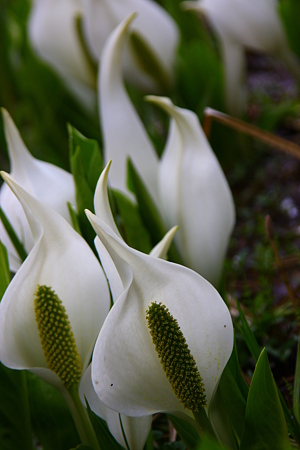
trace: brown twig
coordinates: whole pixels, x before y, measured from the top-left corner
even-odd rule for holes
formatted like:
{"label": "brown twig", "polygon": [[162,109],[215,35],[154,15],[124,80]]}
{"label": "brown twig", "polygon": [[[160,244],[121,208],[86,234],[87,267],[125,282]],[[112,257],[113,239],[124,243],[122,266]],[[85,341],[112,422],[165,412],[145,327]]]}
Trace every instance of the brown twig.
{"label": "brown twig", "polygon": [[221,112],[218,111],[211,108],[207,107],[204,112],[203,129],[205,133],[207,138],[209,138],[211,130],[212,122],[214,120],[220,123],[230,127],[245,134],[253,137],[271,146],[273,146],[299,159],[300,159],[300,146],[295,143],[282,138],[260,129],[255,126]]}

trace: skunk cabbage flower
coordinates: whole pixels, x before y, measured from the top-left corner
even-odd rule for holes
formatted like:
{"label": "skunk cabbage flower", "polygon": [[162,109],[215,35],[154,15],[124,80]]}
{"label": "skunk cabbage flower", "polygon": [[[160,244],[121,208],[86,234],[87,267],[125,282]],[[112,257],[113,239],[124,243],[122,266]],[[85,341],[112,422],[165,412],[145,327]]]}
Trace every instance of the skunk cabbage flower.
{"label": "skunk cabbage flower", "polygon": [[97,339],[93,355],[92,368],[92,381],[96,392],[102,402],[110,408],[130,416],[145,416],[159,411],[184,413],[190,416],[204,407],[208,409],[222,372],[232,351],[233,339],[233,330],[230,315],[226,306],[216,290],[199,275],[187,268],[139,252],[127,246],[104,221],[87,210],[87,215],[98,236],[109,253],[117,269],[123,285],[123,291],[109,313]]}
{"label": "skunk cabbage flower", "polygon": [[219,280],[223,261],[234,222],[234,208],[231,194],[227,182],[196,117],[192,112],[177,108],[165,99],[151,99],[165,109],[174,119],[170,127],[169,136],[162,159],[159,161],[152,144],[127,94],[123,84],[120,65],[122,46],[132,16],[121,23],[111,36],[104,49],[100,77],[100,114],[104,139],[104,151],[106,161],[112,159],[111,181],[112,187],[132,196],[126,187],[126,158],[130,156],[168,227],[179,225],[179,229],[176,237],[179,250],[184,263],[201,274],[216,286]]}
{"label": "skunk cabbage flower", "polygon": [[168,227],[178,224],[179,230],[175,237],[175,242],[185,264],[200,274],[214,285],[218,286],[229,239],[235,222],[235,210],[232,195],[226,179],[217,159],[210,146],[195,114],[188,110],[175,107],[169,99],[151,96],[147,99],[165,110],[172,118],[168,139],[159,166],[159,180],[158,178],[160,208],[163,213],[163,217]]}
{"label": "skunk cabbage flower", "polygon": [[256,51],[269,53],[280,58],[299,78],[300,74],[300,67],[299,63],[289,47],[287,38],[277,10],[278,0],[255,0],[251,1],[245,0],[199,0],[195,2],[187,2],[183,4],[186,8],[205,15],[220,38],[221,50],[225,68],[226,99],[229,111],[233,114],[239,114],[243,111],[245,104],[245,89],[244,85],[246,68],[245,48]]}
{"label": "skunk cabbage flower", "polygon": [[131,13],[137,12],[138,16],[132,28],[132,32],[125,50],[123,61],[124,74],[127,81],[132,84],[147,90],[147,92],[158,92],[162,88],[167,88],[173,81],[175,54],[179,39],[179,31],[175,22],[167,12],[154,1],[150,0],[85,0],[85,34],[90,45],[90,49],[96,61],[98,61],[105,43],[112,30]]}
{"label": "skunk cabbage flower", "polygon": [[157,197],[157,181],[158,157],[154,148],[150,141],[139,117],[132,105],[125,88],[122,75],[121,60],[122,53],[129,26],[134,17],[134,13],[119,25],[109,37],[103,50],[99,79],[99,91],[100,113],[104,142],[104,152],[106,162],[112,160],[113,164],[110,176],[111,184],[113,188],[120,190],[128,195],[129,193],[126,183],[126,163],[128,156],[132,159],[147,188],[155,200]]}
{"label": "skunk cabbage flower", "polygon": [[[126,447],[120,421],[121,420],[127,442],[131,450],[143,450],[147,438],[151,427],[152,419],[151,415],[136,417],[131,417],[121,414],[106,407],[100,400],[95,391],[91,379],[91,365],[86,372],[80,385],[80,393],[83,404],[86,398],[92,410],[99,416],[105,420],[111,433],[120,444]],[[120,235],[113,218],[108,198],[107,184],[110,165],[110,161],[100,176],[95,192],[94,204],[96,215],[108,225],[109,225],[115,234],[121,239]],[[98,236],[95,239],[95,244],[110,286],[114,303],[118,299],[124,290],[121,278],[115,265],[110,255],[100,240]],[[173,227],[151,252],[152,256],[163,258],[165,257],[170,245],[177,227]]]}
{"label": "skunk cabbage flower", "polygon": [[15,369],[28,369],[58,389],[68,401],[68,392],[78,387],[82,375],[88,366],[95,341],[109,309],[110,297],[107,282],[100,264],[90,248],[83,239],[60,215],[43,203],[33,197],[17,184],[8,174],[2,173],[3,177],[20,201],[28,219],[34,240],[34,246],[8,287],[0,304],[0,360],[6,366]]}
{"label": "skunk cabbage flower", "polygon": [[[55,210],[66,219],[70,220],[67,202],[75,204],[75,189],[72,175],[54,165],[35,159],[28,151],[16,127],[7,111],[2,108],[4,126],[11,166],[11,175],[24,189],[32,195],[40,199],[46,204]],[[27,252],[29,252],[33,246],[33,238],[25,215],[20,203],[5,183],[1,188],[0,193],[0,206],[11,223],[20,240],[24,245]],[[4,243],[8,250],[10,267],[11,271],[17,271],[21,264],[21,262],[4,228],[2,223],[0,223],[0,239]]]}
{"label": "skunk cabbage flower", "polygon": [[34,0],[29,19],[28,31],[31,43],[36,53],[54,69],[65,81],[66,85],[73,90],[82,101],[89,106],[94,99],[94,93],[96,85],[96,78],[95,71],[80,39],[79,26],[79,22],[83,14],[83,4],[82,0]]}

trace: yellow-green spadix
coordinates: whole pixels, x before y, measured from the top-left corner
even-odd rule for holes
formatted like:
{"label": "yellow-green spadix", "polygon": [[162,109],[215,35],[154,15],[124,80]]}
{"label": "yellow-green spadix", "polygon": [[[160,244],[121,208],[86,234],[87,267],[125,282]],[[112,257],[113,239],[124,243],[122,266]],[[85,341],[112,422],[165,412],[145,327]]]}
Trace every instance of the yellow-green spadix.
{"label": "yellow-green spadix", "polygon": [[174,384],[170,382],[154,344],[147,319],[149,315],[149,308],[153,303],[162,305],[177,324],[191,356],[194,361],[194,367],[204,383],[201,391],[205,391],[205,405],[209,406],[220,377],[231,353],[233,342],[233,329],[229,312],[222,299],[212,285],[190,269],[141,253],[127,246],[104,221],[87,211],[87,215],[97,234],[109,253],[122,280],[123,290],[107,317],[98,337],[93,354],[92,371],[92,380],[96,393],[104,404],[113,409],[130,416],[141,416],[161,411],[172,411],[191,415],[191,411],[183,403],[181,398],[175,393]]}
{"label": "yellow-green spadix", "polygon": [[[59,389],[64,391],[78,382],[80,371],[84,372],[90,360],[92,350],[99,331],[109,310],[110,298],[107,282],[100,264],[90,248],[83,239],[60,215],[40,201],[33,197],[16,183],[8,174],[2,173],[4,179],[22,204],[31,229],[34,241],[33,248],[8,287],[0,304],[0,359],[3,364],[14,369],[28,369]],[[72,358],[68,360],[76,365],[77,378],[71,386],[63,383],[64,374],[59,376],[55,360],[52,367],[48,359],[57,349],[51,347],[47,331],[50,327],[61,339],[60,326],[66,330],[69,343],[65,350],[70,350]],[[43,295],[55,303],[53,309],[46,307],[45,314],[54,314],[54,321],[58,324],[52,327],[38,314],[43,306],[38,299]],[[68,361],[62,357],[61,361]],[[39,290],[42,286],[43,292]]]}

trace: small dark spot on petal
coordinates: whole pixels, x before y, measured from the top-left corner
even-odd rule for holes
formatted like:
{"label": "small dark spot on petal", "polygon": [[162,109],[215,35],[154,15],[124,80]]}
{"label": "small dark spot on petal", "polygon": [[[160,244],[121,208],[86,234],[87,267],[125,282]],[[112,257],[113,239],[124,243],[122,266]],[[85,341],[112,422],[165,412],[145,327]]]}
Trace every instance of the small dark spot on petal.
{"label": "small dark spot on petal", "polygon": [[100,383],[97,381],[98,380],[94,381],[94,384],[98,385]]}
{"label": "small dark spot on petal", "polygon": [[113,383],[110,385],[113,386]]}
{"label": "small dark spot on petal", "polygon": [[226,328],[226,325],[224,325],[224,328]]}

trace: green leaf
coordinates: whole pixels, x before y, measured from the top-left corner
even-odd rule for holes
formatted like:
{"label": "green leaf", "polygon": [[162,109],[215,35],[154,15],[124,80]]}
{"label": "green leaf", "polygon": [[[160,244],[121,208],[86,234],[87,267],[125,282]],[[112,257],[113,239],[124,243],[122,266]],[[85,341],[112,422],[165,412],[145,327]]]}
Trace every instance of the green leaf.
{"label": "green leaf", "polygon": [[102,450],[107,450],[105,449],[114,450],[125,450],[114,438],[111,434],[107,426],[106,422],[95,414],[90,408],[87,401],[87,409],[90,420],[92,424],[100,446]]}
{"label": "green leaf", "polygon": [[32,436],[27,387],[26,375],[24,371],[11,370],[0,363],[0,396],[1,400],[0,405],[0,446],[1,450],[32,450]]}
{"label": "green leaf", "polygon": [[153,439],[153,432],[151,427],[145,446],[144,445],[144,450],[154,450]]}
{"label": "green leaf", "polygon": [[43,450],[67,450],[80,444],[80,439],[78,435],[77,430],[70,412],[61,394],[54,388],[28,371],[27,375],[30,403],[30,408],[33,431],[43,446]]}
{"label": "green leaf", "polygon": [[68,125],[70,144],[70,153],[71,167],[75,183],[76,201],[78,213],[78,221],[82,234],[92,248],[94,249],[93,241],[94,241],[95,234],[83,210],[88,209],[94,213],[94,204],[93,206],[94,193],[99,177],[103,169],[103,159],[97,141],[86,138],[72,126]]}
{"label": "green leaf", "polygon": [[169,75],[148,44],[139,33],[132,31],[129,36],[129,44],[133,54],[137,63],[143,71],[147,73],[158,85],[162,89],[164,93],[168,92],[170,85],[170,79]]}
{"label": "green leaf", "polygon": [[141,218],[139,214],[138,207],[134,204],[122,193],[118,191],[113,191],[113,195],[118,211],[120,215],[120,221],[118,221],[118,226],[122,233],[127,244],[132,247],[144,253],[149,253],[152,248],[150,239],[149,234],[143,224]]}
{"label": "green leaf", "polygon": [[22,243],[15,232],[11,224],[5,214],[4,212],[0,207],[0,218],[7,233],[19,256],[22,262],[26,259],[27,255],[27,253]]}
{"label": "green leaf", "polygon": [[189,449],[192,450],[196,449],[200,439],[198,434],[192,425],[188,422],[182,419],[172,415],[169,414],[167,415],[172,424],[177,431],[182,440]]}
{"label": "green leaf", "polygon": [[293,400],[293,411],[296,418],[299,423],[300,423],[300,342],[298,341],[297,351],[296,366],[294,378]]}
{"label": "green leaf", "polygon": [[256,363],[258,359],[261,351],[256,339],[249,325],[241,308],[238,300],[236,298],[237,307],[239,312],[239,316],[241,320],[241,331],[247,345],[255,361]]}
{"label": "green leaf", "polygon": [[[151,237],[152,246],[156,245],[164,236],[166,233],[166,229],[154,202],[147,190],[140,176],[135,168],[133,163],[129,157],[128,162],[127,169],[128,187],[136,196],[138,207],[141,218]],[[174,262],[182,263],[181,259],[173,243],[171,245],[168,254],[170,259]]]}
{"label": "green leaf", "polygon": [[291,449],[287,426],[274,379],[270,367],[265,348],[261,353],[257,362],[250,386],[246,408],[245,423],[243,434],[240,447],[240,450],[287,450]]}
{"label": "green leaf", "polygon": [[2,243],[0,240],[0,300],[1,300],[6,289],[10,282],[10,275],[8,257],[6,247]]}
{"label": "green leaf", "polygon": [[229,360],[227,364],[227,366],[230,370],[233,377],[238,386],[241,393],[245,401],[247,400],[249,388],[243,376],[240,366],[237,350],[235,337],[234,336],[234,341],[233,350]]}
{"label": "green leaf", "polygon": [[220,382],[219,387],[224,404],[231,423],[239,442],[241,439],[243,430],[245,414],[246,410],[246,402],[235,379],[232,374],[228,366],[226,366],[223,372]]}
{"label": "green leaf", "polygon": [[69,450],[94,450],[93,448],[88,445],[82,444],[79,445],[75,448]]}
{"label": "green leaf", "polygon": [[204,436],[202,440],[201,438],[201,443],[198,445],[197,450],[224,450],[229,448],[222,445],[222,444],[216,441],[216,440],[206,436]]}
{"label": "green leaf", "polygon": [[278,6],[279,13],[283,22],[286,33],[291,47],[296,54],[300,57],[300,31],[299,26],[300,8],[300,4],[299,0],[280,0]]}

